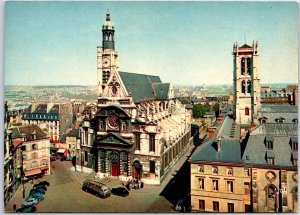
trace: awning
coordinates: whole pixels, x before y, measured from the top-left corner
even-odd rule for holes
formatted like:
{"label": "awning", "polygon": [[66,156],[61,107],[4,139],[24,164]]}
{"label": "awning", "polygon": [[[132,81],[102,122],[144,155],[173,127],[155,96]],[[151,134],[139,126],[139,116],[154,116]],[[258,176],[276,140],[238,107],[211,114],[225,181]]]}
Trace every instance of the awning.
{"label": "awning", "polygon": [[65,153],[66,149],[60,149],[56,152],[59,153]]}
{"label": "awning", "polygon": [[30,170],[25,172],[25,176],[29,176],[38,174],[42,173],[40,169],[33,169],[35,170]]}

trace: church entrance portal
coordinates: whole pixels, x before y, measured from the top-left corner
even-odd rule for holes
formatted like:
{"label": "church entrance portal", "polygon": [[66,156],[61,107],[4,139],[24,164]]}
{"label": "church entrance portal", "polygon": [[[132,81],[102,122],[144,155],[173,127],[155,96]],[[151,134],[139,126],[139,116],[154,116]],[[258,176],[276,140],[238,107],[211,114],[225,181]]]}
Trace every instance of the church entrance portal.
{"label": "church entrance portal", "polygon": [[119,169],[118,166],[119,166],[118,162],[112,162],[111,165],[112,163],[111,168],[111,172],[112,176],[118,176]]}

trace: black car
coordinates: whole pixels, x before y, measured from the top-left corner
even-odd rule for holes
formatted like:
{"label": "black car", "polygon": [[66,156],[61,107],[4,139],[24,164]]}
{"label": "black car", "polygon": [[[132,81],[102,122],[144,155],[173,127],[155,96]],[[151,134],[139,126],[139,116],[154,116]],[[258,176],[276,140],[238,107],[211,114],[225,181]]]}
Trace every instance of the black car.
{"label": "black car", "polygon": [[39,185],[46,186],[50,186],[50,183],[46,181],[42,181],[37,184]]}
{"label": "black car", "polygon": [[37,212],[36,211],[36,207],[33,205],[29,206],[25,206],[16,210],[16,212],[23,213]]}
{"label": "black car", "polygon": [[112,188],[111,190],[112,194],[125,197],[129,195],[129,191],[124,187],[119,187],[115,188]]}
{"label": "black car", "polygon": [[44,190],[45,192],[47,189],[44,185],[36,184],[35,184],[32,189],[36,189],[40,188]]}

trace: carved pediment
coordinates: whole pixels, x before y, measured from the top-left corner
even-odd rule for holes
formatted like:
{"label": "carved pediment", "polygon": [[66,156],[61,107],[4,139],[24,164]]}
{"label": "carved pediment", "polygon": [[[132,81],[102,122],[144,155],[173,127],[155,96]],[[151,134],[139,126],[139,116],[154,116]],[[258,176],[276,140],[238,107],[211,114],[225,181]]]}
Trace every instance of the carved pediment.
{"label": "carved pediment", "polygon": [[121,137],[114,133],[109,133],[108,135],[102,138],[100,138],[95,141],[97,145],[98,146],[109,145],[113,145],[121,147],[130,147],[134,144],[133,143]]}

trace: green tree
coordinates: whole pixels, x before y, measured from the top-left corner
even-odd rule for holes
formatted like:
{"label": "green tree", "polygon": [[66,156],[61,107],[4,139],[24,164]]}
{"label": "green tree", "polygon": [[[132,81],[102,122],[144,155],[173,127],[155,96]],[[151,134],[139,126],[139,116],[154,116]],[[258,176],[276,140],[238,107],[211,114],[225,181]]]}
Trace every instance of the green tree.
{"label": "green tree", "polygon": [[209,106],[210,105],[205,105],[197,104],[193,106],[193,117],[195,118],[199,118],[203,117],[203,116],[205,113],[206,112],[212,111],[211,110]]}

